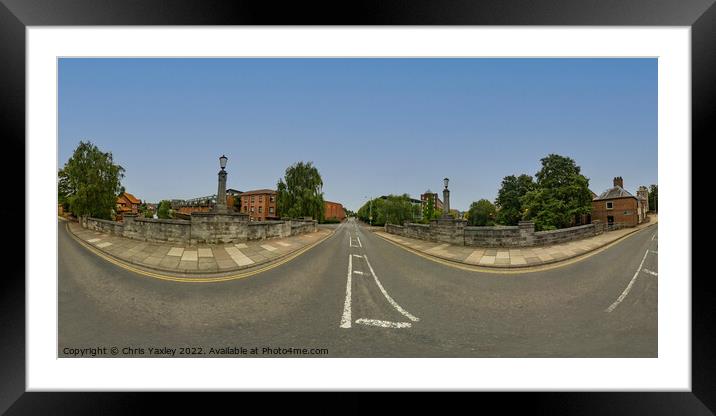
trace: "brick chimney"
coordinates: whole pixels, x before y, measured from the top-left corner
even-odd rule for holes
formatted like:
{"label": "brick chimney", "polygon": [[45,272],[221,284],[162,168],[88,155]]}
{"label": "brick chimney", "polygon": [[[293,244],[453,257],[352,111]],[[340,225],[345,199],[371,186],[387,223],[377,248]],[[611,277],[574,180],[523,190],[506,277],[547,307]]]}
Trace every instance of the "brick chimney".
{"label": "brick chimney", "polygon": [[622,188],[624,188],[623,184],[623,180],[622,177],[618,176],[620,177],[616,177],[613,179],[613,183],[615,187],[618,186]]}

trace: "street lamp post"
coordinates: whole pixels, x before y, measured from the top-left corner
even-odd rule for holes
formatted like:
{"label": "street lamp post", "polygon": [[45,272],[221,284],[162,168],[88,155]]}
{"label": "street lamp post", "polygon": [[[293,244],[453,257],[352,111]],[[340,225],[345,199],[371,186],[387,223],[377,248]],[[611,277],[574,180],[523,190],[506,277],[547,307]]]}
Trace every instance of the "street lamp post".
{"label": "street lamp post", "polygon": [[217,211],[227,211],[226,200],[226,183],[227,173],[225,169],[228,158],[223,154],[219,159],[221,169],[218,174],[218,188],[215,209]]}
{"label": "street lamp post", "polygon": [[446,219],[450,217],[450,207],[449,198],[450,192],[448,188],[449,179],[447,178],[448,177],[444,178],[444,187],[443,194],[444,204],[443,202],[444,209],[442,218]]}

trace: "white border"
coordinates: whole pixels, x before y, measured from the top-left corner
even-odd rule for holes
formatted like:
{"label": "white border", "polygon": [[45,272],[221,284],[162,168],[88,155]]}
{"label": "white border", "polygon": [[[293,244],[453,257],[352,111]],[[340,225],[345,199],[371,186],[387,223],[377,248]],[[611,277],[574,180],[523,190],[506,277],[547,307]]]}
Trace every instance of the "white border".
{"label": "white border", "polygon": [[[99,27],[79,28],[27,27],[27,219],[27,389],[31,391],[50,390],[142,390],[331,389],[608,390],[690,390],[691,195],[690,160],[690,28],[457,27],[407,28],[267,28],[203,27],[199,28]],[[659,329],[659,359],[126,359],[57,359],[56,212],[47,191],[56,188],[56,60],[58,56],[423,56],[558,57],[591,56],[659,58],[659,168],[667,174],[659,177],[660,201]]]}

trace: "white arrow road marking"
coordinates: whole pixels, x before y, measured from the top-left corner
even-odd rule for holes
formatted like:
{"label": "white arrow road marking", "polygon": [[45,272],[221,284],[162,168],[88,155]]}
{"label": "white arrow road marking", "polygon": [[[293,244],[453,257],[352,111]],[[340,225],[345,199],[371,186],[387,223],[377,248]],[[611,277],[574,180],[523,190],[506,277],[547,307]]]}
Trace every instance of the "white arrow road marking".
{"label": "white arrow road marking", "polygon": [[364,255],[364,258],[367,263],[377,285],[384,296],[393,307],[399,312],[411,320],[415,322],[419,321],[419,319],[406,311],[391,298],[380,282],[371,265],[369,262],[367,255]]}
{"label": "white arrow road marking", "polygon": [[352,269],[352,257],[354,256],[349,255],[349,261],[347,277],[346,296],[344,303],[344,309],[341,321],[340,328],[351,328],[351,291]]}
{"label": "white arrow road marking", "polygon": [[652,271],[647,269],[643,269],[642,271],[649,274],[654,276],[658,276],[658,273]]}
{"label": "white arrow road marking", "polygon": [[358,324],[388,328],[409,328],[413,325],[408,322],[394,322],[372,319],[361,318],[354,321]]}
{"label": "white arrow road marking", "polygon": [[608,312],[612,312],[623,300],[627,296],[633,285],[637,277],[643,266],[645,260],[650,250],[647,250],[644,255],[642,260],[637,270],[628,285],[622,293],[613,304],[612,304],[604,311]]}

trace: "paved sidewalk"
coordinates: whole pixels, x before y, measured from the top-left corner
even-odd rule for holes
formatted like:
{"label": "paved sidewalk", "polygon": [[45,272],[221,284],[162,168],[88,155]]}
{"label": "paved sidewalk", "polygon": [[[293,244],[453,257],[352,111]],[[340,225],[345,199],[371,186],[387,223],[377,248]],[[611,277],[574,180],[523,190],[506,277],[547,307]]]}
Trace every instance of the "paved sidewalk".
{"label": "paved sidewalk", "polygon": [[67,222],[71,234],[104,253],[122,261],[145,268],[179,274],[205,274],[210,275],[248,269],[276,261],[323,239],[331,234],[332,230],[319,228],[317,232],[284,238],[252,241],[236,244],[192,245],[176,243],[160,243],[146,242],[107,234],[83,228],[76,222]]}
{"label": "paved sidewalk", "polygon": [[390,241],[427,255],[468,265],[490,268],[511,268],[532,267],[555,263],[577,257],[605,246],[621,238],[657,223],[657,216],[652,216],[650,222],[641,224],[636,227],[606,232],[597,236],[567,243],[544,246],[516,248],[486,248],[463,246],[432,242],[399,236],[381,231],[373,231],[378,235]]}

